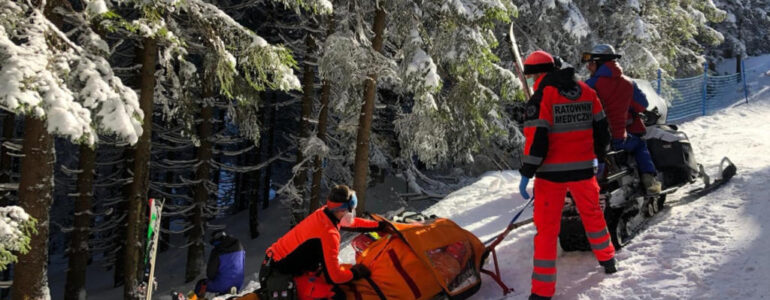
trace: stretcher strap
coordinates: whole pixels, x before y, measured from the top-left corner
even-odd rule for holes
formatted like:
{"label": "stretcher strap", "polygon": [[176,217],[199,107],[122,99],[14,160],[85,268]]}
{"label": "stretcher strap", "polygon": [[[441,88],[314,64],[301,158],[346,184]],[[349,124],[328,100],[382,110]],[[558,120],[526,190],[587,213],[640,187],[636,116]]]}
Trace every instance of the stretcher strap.
{"label": "stretcher strap", "polygon": [[421,297],[421,293],[418,287],[414,281],[409,275],[403,267],[400,262],[394,250],[388,250],[388,254],[393,262],[394,266],[398,272],[405,281],[413,294],[415,299],[419,298]]}
{"label": "stretcher strap", "polygon": [[377,284],[369,277],[366,277],[366,281],[371,285],[373,289],[381,300],[387,300],[386,296],[384,294]]}
{"label": "stretcher strap", "polygon": [[358,291],[355,284],[350,284],[350,286],[354,295],[355,299],[356,300],[363,300],[361,293]]}

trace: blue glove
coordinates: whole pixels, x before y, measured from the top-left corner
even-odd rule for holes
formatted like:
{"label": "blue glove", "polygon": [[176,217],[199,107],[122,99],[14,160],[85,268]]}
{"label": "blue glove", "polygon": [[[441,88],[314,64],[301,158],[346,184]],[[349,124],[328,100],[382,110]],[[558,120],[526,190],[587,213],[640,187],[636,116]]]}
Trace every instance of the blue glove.
{"label": "blue glove", "polygon": [[524,176],[522,176],[521,179],[519,186],[519,191],[521,195],[524,199],[530,199],[530,196],[527,191],[527,186],[529,182],[529,178]]}
{"label": "blue glove", "polygon": [[604,172],[605,164],[603,163],[598,163],[596,174],[597,178],[598,177],[602,176]]}

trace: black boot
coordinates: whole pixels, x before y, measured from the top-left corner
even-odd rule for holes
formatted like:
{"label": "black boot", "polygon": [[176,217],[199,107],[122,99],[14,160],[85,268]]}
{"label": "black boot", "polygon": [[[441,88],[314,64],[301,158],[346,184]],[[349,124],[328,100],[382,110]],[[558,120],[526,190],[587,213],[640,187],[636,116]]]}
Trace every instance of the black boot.
{"label": "black boot", "polygon": [[603,267],[606,274],[612,274],[616,272],[617,272],[616,263],[614,258],[612,258],[606,261],[600,261],[599,264]]}
{"label": "black boot", "polygon": [[536,294],[532,293],[529,297],[529,300],[550,300],[551,298],[552,297],[548,297],[540,296]]}

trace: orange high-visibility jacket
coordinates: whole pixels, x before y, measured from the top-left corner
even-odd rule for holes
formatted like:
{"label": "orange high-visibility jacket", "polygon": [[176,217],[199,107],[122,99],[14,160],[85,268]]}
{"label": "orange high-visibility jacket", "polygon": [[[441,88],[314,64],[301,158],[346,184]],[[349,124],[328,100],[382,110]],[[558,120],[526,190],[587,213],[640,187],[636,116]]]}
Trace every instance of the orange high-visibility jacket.
{"label": "orange high-visibility jacket", "polygon": [[526,117],[523,131],[526,139],[525,143],[523,163],[519,173],[531,179],[535,174],[540,178],[556,182],[563,182],[587,179],[593,176],[593,160],[598,157],[601,161],[609,144],[610,135],[606,118],[596,92],[587,85],[574,79],[574,69],[570,68],[548,73],[539,77],[534,84],[536,91],[526,104]]}
{"label": "orange high-visibility jacket", "polygon": [[[338,259],[340,240],[339,226],[338,221],[327,208],[323,206],[308,216],[267,249],[267,253],[275,262],[275,267],[279,271],[286,274],[297,275],[310,271],[316,271],[320,268],[324,270],[329,280],[335,283],[344,283],[353,279],[353,275],[350,270],[341,266]],[[374,229],[378,228],[378,222],[364,219],[356,218],[351,228],[361,228]]]}

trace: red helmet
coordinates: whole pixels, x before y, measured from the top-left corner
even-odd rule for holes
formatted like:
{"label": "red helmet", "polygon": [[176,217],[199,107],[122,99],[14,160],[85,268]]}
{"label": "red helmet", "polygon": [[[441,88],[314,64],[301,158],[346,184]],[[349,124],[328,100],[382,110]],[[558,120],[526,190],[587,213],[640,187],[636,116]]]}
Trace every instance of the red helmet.
{"label": "red helmet", "polygon": [[550,72],[554,70],[555,66],[553,57],[549,53],[539,50],[532,53],[525,59],[524,64],[524,74],[533,74]]}

